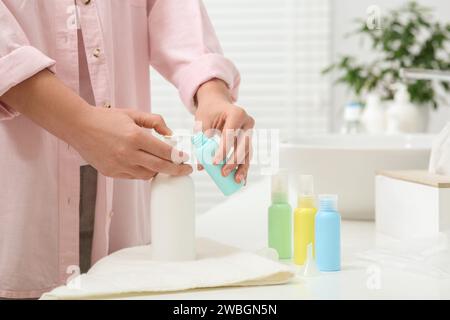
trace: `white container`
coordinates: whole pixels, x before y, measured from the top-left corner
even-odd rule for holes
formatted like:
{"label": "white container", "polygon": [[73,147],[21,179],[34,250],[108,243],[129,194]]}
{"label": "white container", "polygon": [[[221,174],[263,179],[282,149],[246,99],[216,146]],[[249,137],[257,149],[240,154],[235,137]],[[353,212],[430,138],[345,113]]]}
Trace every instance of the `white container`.
{"label": "white container", "polygon": [[195,259],[195,198],[194,185],[191,176],[175,177],[162,174],[158,174],[151,182],[151,195],[150,199],[151,221],[151,236],[152,258],[159,261],[183,261]]}
{"label": "white container", "polygon": [[373,93],[368,95],[366,105],[361,120],[366,132],[370,134],[381,134],[385,133],[386,129],[386,112],[384,104],[380,100],[379,95]]}
{"label": "white container", "polygon": [[410,97],[405,85],[398,85],[398,89],[394,101],[389,108],[387,112],[387,133],[391,134],[424,132],[425,130],[428,119],[427,108],[423,107],[420,108],[410,102]]}
{"label": "white container", "polygon": [[344,110],[344,115],[343,117],[344,123],[340,133],[344,134],[356,134],[361,133],[362,129],[361,124],[361,120],[362,106],[358,103],[354,102],[350,102],[352,103],[347,104]]}
{"label": "white container", "polygon": [[440,232],[444,232],[450,230],[450,177],[432,174],[425,171],[387,171],[378,173],[376,179],[376,231],[400,239],[410,239],[436,236]]}

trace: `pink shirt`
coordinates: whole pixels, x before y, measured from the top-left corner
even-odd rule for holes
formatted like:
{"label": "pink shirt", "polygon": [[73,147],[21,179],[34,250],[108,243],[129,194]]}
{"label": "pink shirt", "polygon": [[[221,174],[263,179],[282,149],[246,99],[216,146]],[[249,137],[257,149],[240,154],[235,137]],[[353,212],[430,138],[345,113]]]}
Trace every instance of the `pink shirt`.
{"label": "pink shirt", "polygon": [[[73,0],[0,0],[0,96],[15,85],[48,67],[69,87],[82,94],[90,80],[96,105],[130,106],[143,111],[150,111],[150,89],[149,64],[178,88],[181,99],[190,110],[194,111],[193,98],[199,85],[213,78],[219,78],[225,81],[236,99],[239,75],[233,64],[224,57],[201,0],[77,0],[78,14]],[[75,150],[16,112],[13,107],[0,103],[0,179],[1,183],[0,202],[0,296],[12,298],[38,297],[44,292],[62,284],[76,271],[78,263],[79,185],[80,167],[84,162]],[[96,215],[92,258],[94,262],[111,252],[125,247],[149,243],[149,182],[113,179],[99,175],[97,190]],[[80,74],[78,54],[77,21],[82,32],[89,74]]]}

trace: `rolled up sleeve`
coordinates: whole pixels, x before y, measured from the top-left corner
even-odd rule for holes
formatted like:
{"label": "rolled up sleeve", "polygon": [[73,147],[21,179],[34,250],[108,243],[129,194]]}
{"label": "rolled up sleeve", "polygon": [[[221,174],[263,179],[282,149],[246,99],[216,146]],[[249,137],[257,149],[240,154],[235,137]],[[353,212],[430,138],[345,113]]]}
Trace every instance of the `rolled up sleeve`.
{"label": "rolled up sleeve", "polygon": [[[55,61],[50,58],[30,44],[25,34],[13,16],[0,0],[0,97],[10,89],[16,85],[29,78],[39,72],[54,65]],[[13,118],[19,114],[14,110],[13,106],[10,106],[0,101],[0,121]]]}
{"label": "rolled up sleeve", "polygon": [[233,100],[237,100],[240,77],[238,70],[232,62],[223,56],[221,47],[203,4],[201,0],[155,0],[152,4],[149,16],[149,26],[150,42],[149,46],[150,64],[169,81],[177,87],[182,101],[191,112],[195,112],[194,97],[200,85],[214,78],[221,79],[227,84]]}

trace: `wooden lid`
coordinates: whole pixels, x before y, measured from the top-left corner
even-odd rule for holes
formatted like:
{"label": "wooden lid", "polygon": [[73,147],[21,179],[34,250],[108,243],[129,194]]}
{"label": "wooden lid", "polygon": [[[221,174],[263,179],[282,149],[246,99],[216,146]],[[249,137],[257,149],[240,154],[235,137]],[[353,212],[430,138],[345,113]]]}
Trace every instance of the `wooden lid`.
{"label": "wooden lid", "polygon": [[428,171],[424,170],[409,170],[407,171],[378,171],[376,175],[380,175],[395,179],[426,185],[438,188],[450,188],[450,176],[441,175],[429,173]]}

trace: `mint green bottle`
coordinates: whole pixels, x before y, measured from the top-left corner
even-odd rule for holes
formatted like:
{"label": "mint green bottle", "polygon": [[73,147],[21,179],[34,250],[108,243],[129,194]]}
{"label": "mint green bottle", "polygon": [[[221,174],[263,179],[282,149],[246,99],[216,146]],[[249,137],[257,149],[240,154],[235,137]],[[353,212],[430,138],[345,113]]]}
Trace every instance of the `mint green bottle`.
{"label": "mint green bottle", "polygon": [[213,160],[215,153],[219,146],[213,138],[209,138],[201,132],[192,137],[192,142],[195,147],[195,152],[197,160],[202,164],[206,171],[215,183],[225,196],[228,196],[236,192],[242,188],[244,182],[238,183],[234,181],[235,177],[236,169],[231,172],[227,177],[223,177],[221,172],[224,162],[217,165],[213,165]]}
{"label": "mint green bottle", "polygon": [[271,185],[271,197],[272,203],[268,211],[268,246],[276,250],[278,253],[280,259],[290,259],[292,255],[292,209],[288,202],[288,173],[284,170],[280,170],[278,173],[272,176]]}

